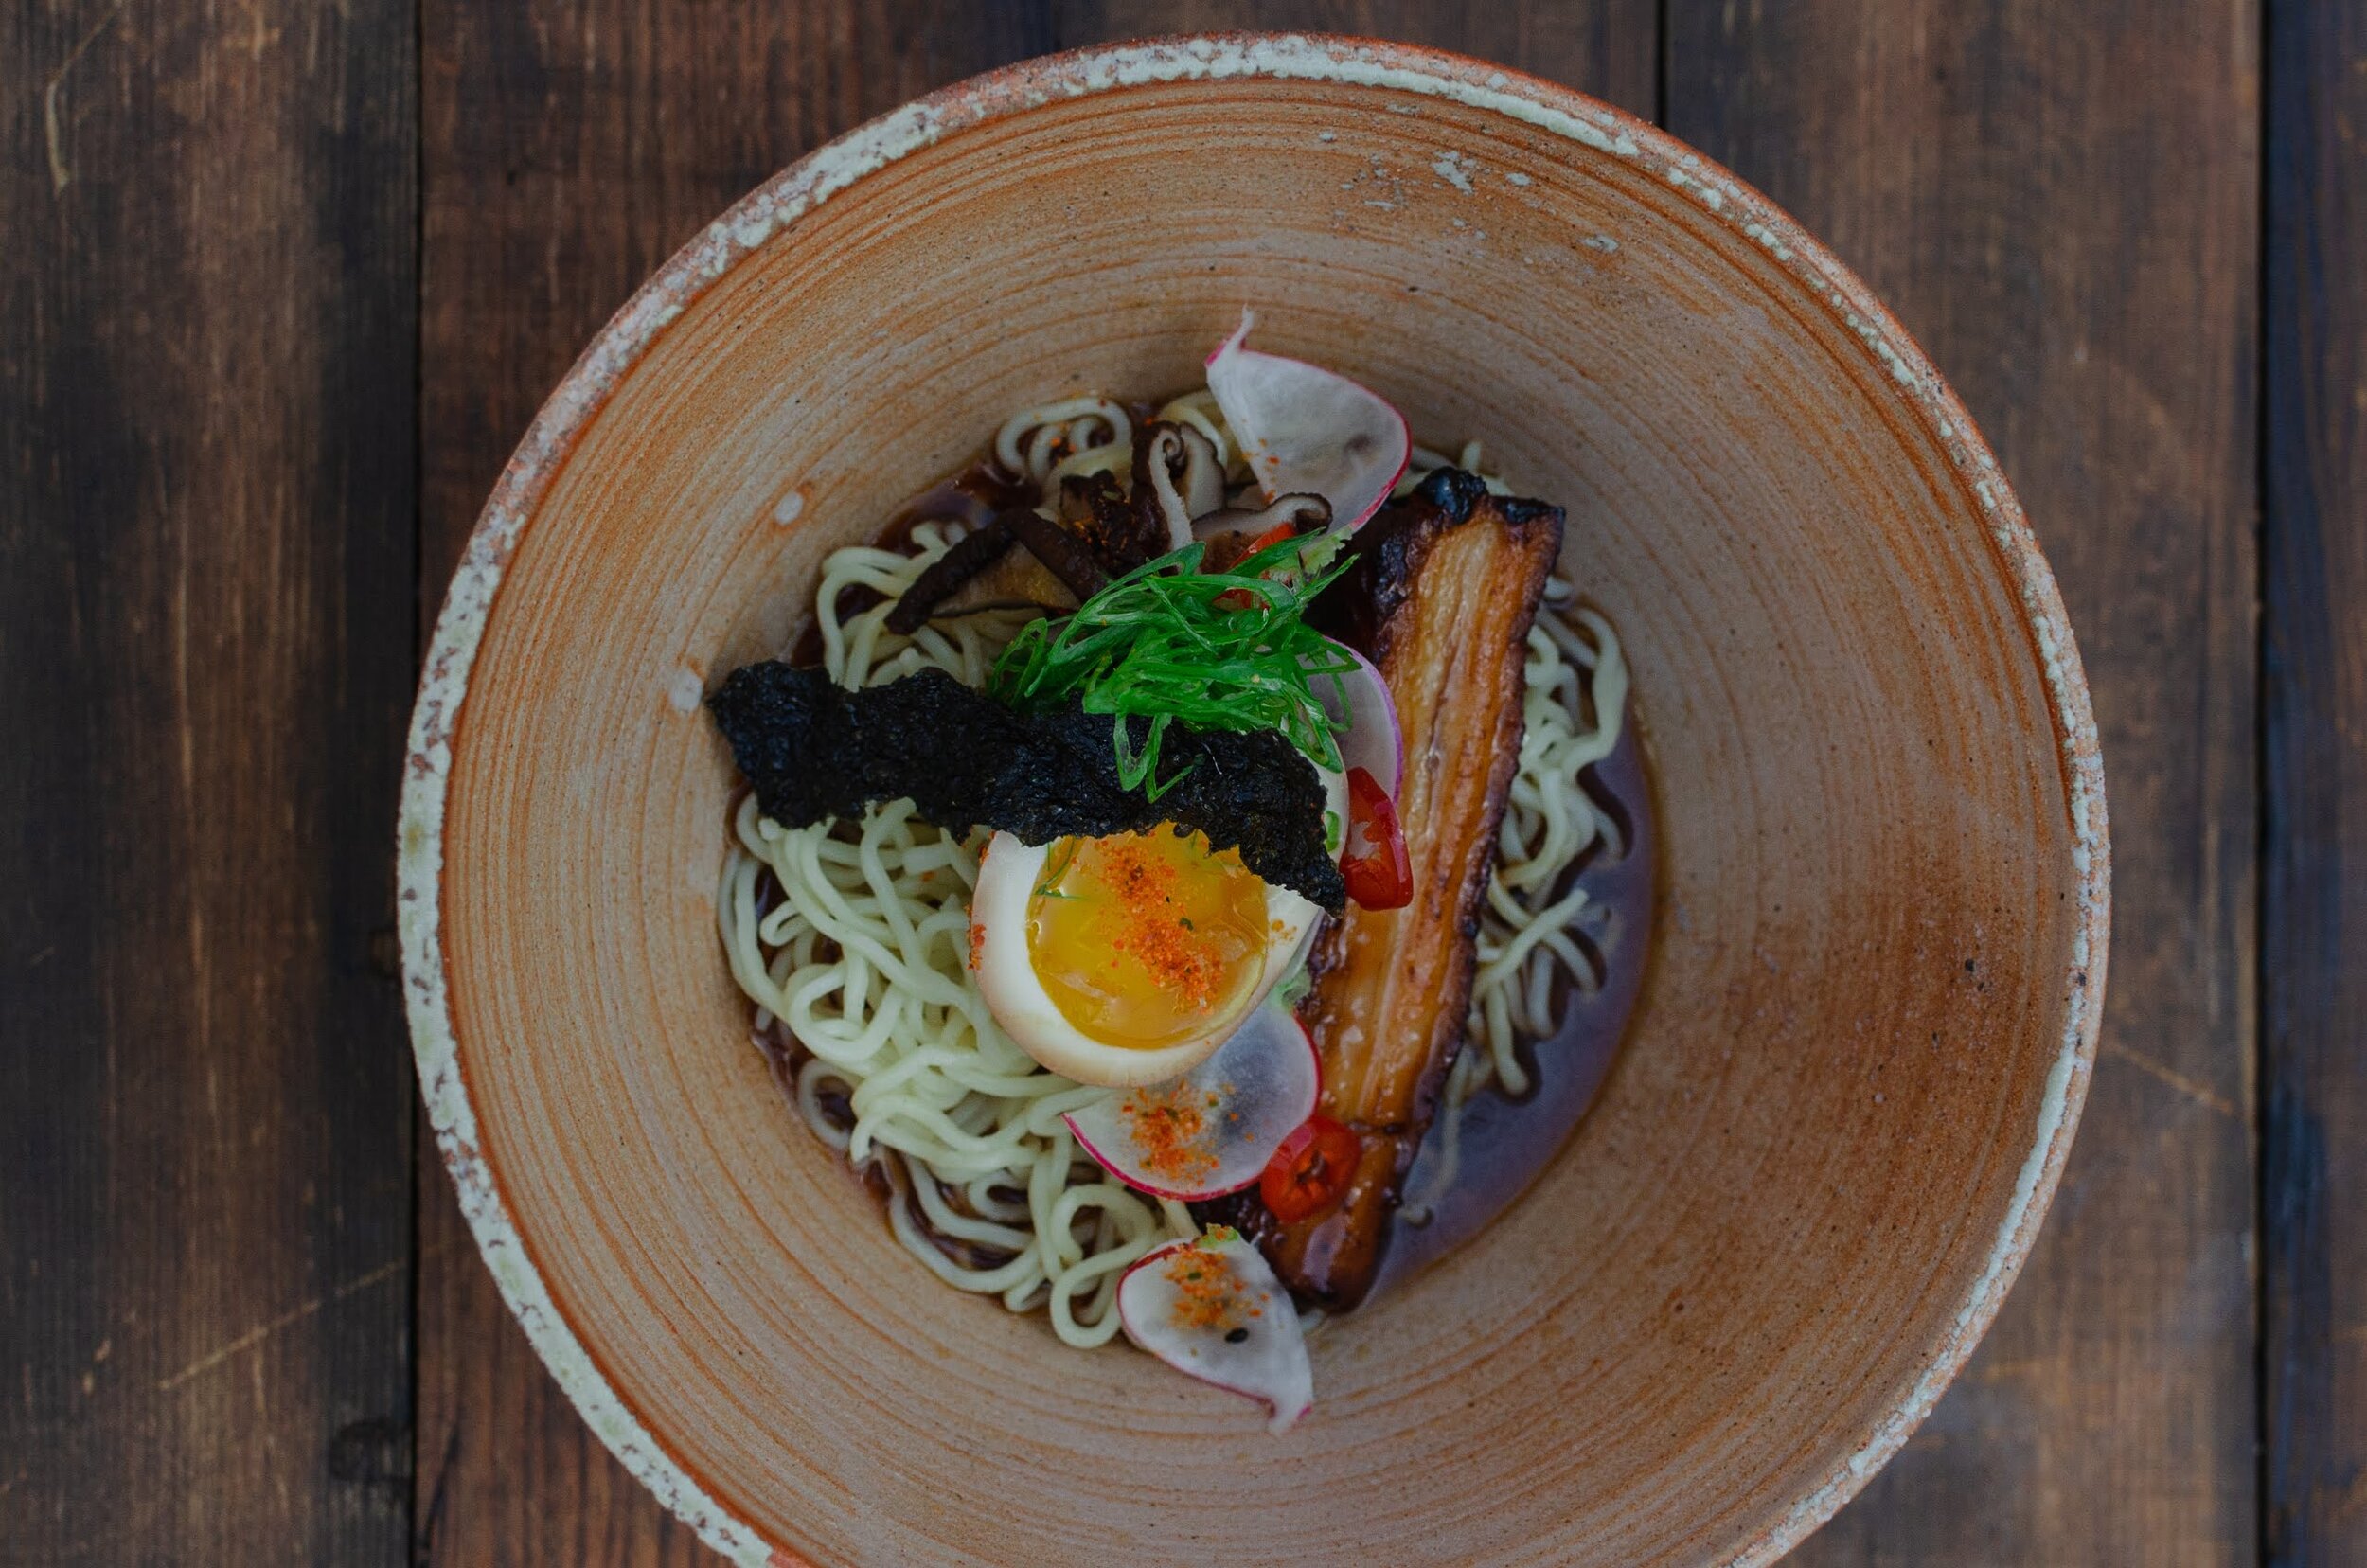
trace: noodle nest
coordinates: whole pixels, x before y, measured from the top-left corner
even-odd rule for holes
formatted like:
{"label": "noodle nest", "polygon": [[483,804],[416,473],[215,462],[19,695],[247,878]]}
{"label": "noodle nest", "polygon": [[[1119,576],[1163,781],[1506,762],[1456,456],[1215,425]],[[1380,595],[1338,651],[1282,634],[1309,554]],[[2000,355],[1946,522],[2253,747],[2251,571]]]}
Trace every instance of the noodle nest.
{"label": "noodle nest", "polygon": [[[786,829],[740,800],[717,900],[722,938],[736,981],[756,1006],[758,1036],[788,1042],[796,1106],[817,1138],[886,1184],[896,1238],[942,1281],[1024,1312],[1041,1309],[1063,1343],[1091,1348],[1117,1334],[1116,1286],[1127,1266],[1165,1241],[1200,1233],[1184,1204],[1149,1199],[1111,1179],[1077,1144],[1061,1114],[1107,1095],[1039,1067],[996,1024],[969,969],[969,909],[985,832],[959,838],[916,817],[910,800],[877,806],[861,819]],[[1555,1004],[1568,987],[1595,989],[1604,977],[1575,933],[1588,905],[1570,874],[1583,853],[1617,830],[1579,786],[1579,774],[1616,746],[1626,699],[1627,670],[1611,628],[1557,578],[1528,640],[1523,739],[1480,933],[1468,1039],[1448,1082],[1449,1113],[1492,1086],[1516,1096],[1530,1087],[1519,1046],[1553,1035]],[[815,597],[824,665],[831,679],[858,690],[934,667],[975,686],[1033,612],[989,611],[923,626],[908,638],[884,630],[888,608],[962,534],[959,523],[921,522],[912,531],[910,552],[848,546],[827,559]],[[997,434],[997,459],[1054,494],[1065,474],[1126,472],[1133,430],[1123,406],[1089,396],[1022,413]],[[1171,401],[1159,417],[1194,424],[1237,470],[1239,458],[1212,400],[1202,391]],[[1399,492],[1448,457],[1418,448]],[[841,594],[867,589],[878,602],[842,618]],[[1476,442],[1458,464],[1477,472]]]}

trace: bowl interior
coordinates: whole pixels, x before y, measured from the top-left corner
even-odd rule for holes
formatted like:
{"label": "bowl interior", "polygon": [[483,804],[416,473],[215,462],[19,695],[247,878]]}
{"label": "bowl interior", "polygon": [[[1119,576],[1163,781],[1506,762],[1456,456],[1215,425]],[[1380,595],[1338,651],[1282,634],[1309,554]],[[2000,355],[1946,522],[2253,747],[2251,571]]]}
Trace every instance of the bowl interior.
{"label": "bowl interior", "polygon": [[[584,428],[525,528],[488,624],[454,750],[441,914],[454,1035],[485,1155],[552,1301],[650,1439],[768,1541],[829,1563],[1122,1560],[1634,1562],[1732,1555],[1776,1538],[1974,1329],[2078,1002],[2075,837],[2039,649],[1972,484],[1852,323],[1778,256],[1649,167],[1487,110],[1372,86],[1236,80],[1148,85],[1036,108],[960,132],[863,180],[746,257],[672,320]],[[1186,386],[1246,303],[1260,310],[1259,346],[1331,365],[1385,392],[1433,445],[1476,437],[1517,488],[1567,506],[1573,570],[1625,638],[1659,793],[1663,892],[1644,1000],[1604,1096],[1541,1185],[1464,1253],[1315,1339],[1316,1413],[1279,1440],[1243,1404],[1116,1347],[1090,1354],[926,1276],[774,1088],[720,953],[713,902],[732,781],[724,747],[688,698],[736,664],[781,650],[802,621],[819,561],[979,447],[1008,411],[1085,387],[1145,395]]]}

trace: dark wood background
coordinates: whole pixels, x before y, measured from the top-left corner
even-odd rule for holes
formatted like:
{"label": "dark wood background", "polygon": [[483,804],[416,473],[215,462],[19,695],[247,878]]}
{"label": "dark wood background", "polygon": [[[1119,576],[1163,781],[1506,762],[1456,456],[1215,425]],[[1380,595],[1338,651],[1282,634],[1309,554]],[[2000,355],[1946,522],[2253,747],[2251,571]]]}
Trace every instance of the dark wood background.
{"label": "dark wood background", "polygon": [[1801,1555],[1818,1564],[2367,1562],[2367,0],[1591,0],[1449,4],[623,0],[11,0],[0,13],[0,1559],[11,1563],[685,1564],[711,1560],[591,1439],[501,1309],[419,1124],[395,978],[390,881],[395,793],[417,650],[466,531],[511,444],[583,342],[664,256],[750,186],[830,135],[929,88],[1023,56],[1126,34],[1232,26],[1322,27],[1435,42],[1572,83],[1662,122],[1771,192],[1862,272],[1945,369],[1998,449],[2061,577],[2094,687],[2114,811],[2118,915],[2104,1050],[2073,1162],[2034,1260],[1979,1356],[1902,1455]]}

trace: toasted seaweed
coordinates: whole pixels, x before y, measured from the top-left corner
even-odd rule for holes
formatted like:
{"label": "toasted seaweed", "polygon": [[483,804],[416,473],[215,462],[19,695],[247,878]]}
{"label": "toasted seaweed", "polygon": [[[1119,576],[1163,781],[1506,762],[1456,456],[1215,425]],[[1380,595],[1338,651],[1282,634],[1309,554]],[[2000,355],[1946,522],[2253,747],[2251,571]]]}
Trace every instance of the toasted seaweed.
{"label": "toasted seaweed", "polygon": [[[1279,732],[1168,729],[1162,753],[1162,774],[1183,773],[1155,804],[1119,782],[1111,718],[1072,706],[1039,715],[1021,714],[934,668],[855,693],[836,686],[822,669],[769,662],[735,669],[706,703],[766,815],[791,828],[857,814],[873,804],[909,796],[922,818],[957,833],[984,824],[1036,846],[1057,838],[1147,830],[1166,821],[1205,833],[1213,849],[1237,848],[1249,870],[1335,913],[1344,904],[1344,882],[1325,842],[1326,791],[1313,766]],[[1129,736],[1137,753],[1148,738],[1148,722],[1134,720]]]}

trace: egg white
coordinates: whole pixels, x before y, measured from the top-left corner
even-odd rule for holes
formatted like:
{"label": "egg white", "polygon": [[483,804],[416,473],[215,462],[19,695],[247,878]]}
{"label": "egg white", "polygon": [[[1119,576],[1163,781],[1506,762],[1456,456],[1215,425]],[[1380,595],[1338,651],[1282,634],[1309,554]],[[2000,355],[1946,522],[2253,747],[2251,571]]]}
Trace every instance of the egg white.
{"label": "egg white", "polygon": [[978,986],[997,1022],[1030,1057],[1045,1068],[1082,1083],[1117,1089],[1159,1082],[1186,1073],[1216,1051],[1251,1015],[1275,985],[1297,969],[1322,910],[1308,900],[1271,882],[1265,884],[1270,938],[1262,981],[1237,1008],[1213,1021],[1204,1036],[1157,1049],[1133,1048],[1095,1040],[1071,1023],[1045,990],[1026,947],[1027,907],[1048,855],[1050,845],[1029,846],[1006,832],[996,832],[984,853],[970,907],[972,960]]}

